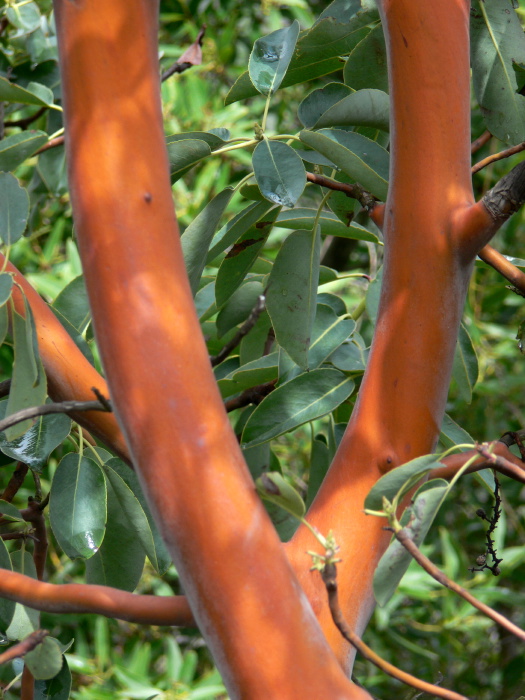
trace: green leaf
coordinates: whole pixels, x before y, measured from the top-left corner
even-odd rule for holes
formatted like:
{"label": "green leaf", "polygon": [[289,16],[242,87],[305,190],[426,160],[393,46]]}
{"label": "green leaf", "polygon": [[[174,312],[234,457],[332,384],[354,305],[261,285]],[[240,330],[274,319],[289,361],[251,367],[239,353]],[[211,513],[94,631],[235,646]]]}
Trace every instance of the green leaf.
{"label": "green leaf", "polygon": [[275,220],[280,209],[276,207],[273,211],[269,212],[264,221],[260,221],[250,228],[240,237],[227,254],[220,266],[217,274],[215,288],[216,304],[219,309],[240,285],[257,258],[271,231]]}
{"label": "green leaf", "polygon": [[18,181],[12,174],[8,173],[0,172],[0,237],[6,245],[10,245],[16,242],[22,235],[26,227],[29,214],[29,197],[26,190],[19,185]]}
{"label": "green leaf", "polygon": [[0,500],[0,512],[2,516],[17,522],[24,522],[24,519],[21,514],[19,510],[12,504],[4,500]]}
{"label": "green leaf", "polygon": [[348,398],[354,389],[354,382],[335,369],[320,368],[298,376],[276,389],[266,397],[250,416],[244,429],[242,439],[242,447],[251,447],[266,442],[303,424],[327,414]]}
{"label": "green leaf", "polygon": [[214,133],[206,132],[184,132],[171,135],[166,138],[166,144],[169,149],[172,145],[181,141],[185,141],[189,139],[193,140],[204,141],[210,148],[212,150],[222,147],[226,141],[222,137]]}
{"label": "green leaf", "polygon": [[378,24],[353,50],[345,63],[344,72],[344,83],[357,91],[368,88],[389,92],[388,79],[386,45],[382,25]]}
{"label": "green leaf", "polygon": [[172,141],[168,138],[167,143],[167,148],[170,167],[171,181],[175,182],[191,167],[207,156],[211,155],[211,149],[206,141],[199,139],[184,139]]}
{"label": "green leaf", "polygon": [[120,505],[121,509],[128,521],[128,529],[140,543],[145,553],[156,570],[159,570],[154,542],[148,520],[140,503],[124,480],[113,470],[105,464],[104,471],[112,487],[117,500]]}
{"label": "green leaf", "polygon": [[0,273],[0,307],[6,304],[11,295],[12,290],[13,286],[13,276],[9,273]]}
{"label": "green leaf", "polygon": [[4,304],[3,306],[0,306],[0,347],[4,343],[9,327],[9,317],[7,309],[7,305]]}
{"label": "green leaf", "polygon": [[159,532],[141,487],[137,474],[133,471],[121,460],[117,458],[112,458],[106,462],[106,466],[116,472],[129,488],[137,499],[148,521],[155,548],[155,554],[150,557],[150,561],[160,575],[164,574],[171,564],[171,558],[167,550],[163,540]]}
{"label": "green leaf", "polygon": [[299,494],[284,478],[279,472],[266,472],[259,477],[256,481],[256,487],[259,494],[262,498],[271,502],[281,507],[292,514],[297,518],[303,518],[306,509],[304,502]]}
{"label": "green leaf", "polygon": [[29,130],[23,132],[11,135],[0,141],[0,171],[12,171],[21,164],[49,139],[47,133],[40,131]]}
{"label": "green leaf", "polygon": [[258,301],[259,297],[264,293],[264,289],[262,285],[259,281],[253,280],[245,283],[238,289],[234,293],[218,314],[216,325],[219,337],[221,337],[234,327],[246,320]]}
{"label": "green leaf", "polygon": [[[26,300],[25,305],[26,318],[13,311],[12,318],[14,349],[14,361],[12,381],[8,400],[5,415],[8,416],[22,409],[43,404],[46,398],[47,390],[46,378],[38,352],[35,327],[31,311]],[[28,420],[8,428],[4,433],[6,440],[11,441],[24,434],[32,425],[32,421]]]}
{"label": "green leaf", "polygon": [[105,585],[128,591],[134,591],[139,581],[144,567],[145,553],[142,544],[137,538],[136,531],[130,527],[129,520],[124,512],[111,484],[107,492],[107,524],[105,537],[99,550],[86,563],[86,581],[91,584]]}
{"label": "green leaf", "polygon": [[298,117],[305,128],[310,129],[315,125],[318,120],[328,109],[353,92],[351,89],[342,83],[338,82],[332,82],[322,88],[313,91],[308,95],[304,99],[299,106],[298,111]]}
{"label": "green leaf", "polygon": [[[473,437],[460,426],[447,414],[445,413],[441,427],[440,440],[441,444],[446,448],[461,444],[469,444],[474,445],[476,442]],[[494,475],[491,469],[484,469],[474,473],[474,477],[479,479],[489,490],[492,493],[494,493],[495,487]],[[463,451],[470,449],[465,447],[460,450]]]}
{"label": "green leaf", "polygon": [[[21,436],[11,441],[6,440],[5,433],[0,433],[0,448],[3,453],[26,464],[34,471],[41,472],[53,450],[64,441],[69,434],[71,427],[71,420],[66,414],[52,414],[39,417],[33,425]],[[0,406],[0,419],[5,416],[8,401],[1,401]]]}
{"label": "green leaf", "polygon": [[36,648],[29,652],[24,657],[25,663],[36,680],[48,680],[53,678],[61,671],[63,658],[60,647],[57,641],[47,636]]}
{"label": "green leaf", "polygon": [[278,353],[274,352],[242,365],[234,370],[217,383],[224,399],[225,398],[249,388],[277,379],[278,373]]}
{"label": "green leaf", "polygon": [[305,370],[308,365],[308,353],[316,310],[316,299],[319,274],[320,230],[317,226],[317,232],[307,231],[295,231],[284,242],[278,254],[268,281],[266,297],[267,307],[275,332],[277,341],[297,364]]}
{"label": "green leaf", "polygon": [[380,199],[386,201],[388,187],[389,153],[376,143],[358,133],[332,129],[325,129],[318,132],[302,131],[299,136],[304,143],[325,156],[344,172],[353,178],[367,190]]}
{"label": "green leaf", "polygon": [[220,220],[234,192],[233,188],[226,188],[212,199],[185,230],[181,238],[182,249],[190,283],[194,296],[197,291],[206,262],[209,247]]}
{"label": "green leaf", "polygon": [[273,95],[279,87],[286,73],[292,57],[299,33],[299,24],[296,19],[288,28],[278,30],[256,40],[249,59],[249,72],[250,78],[257,90],[265,95]]}
{"label": "green leaf", "polygon": [[12,102],[16,103],[37,105],[40,106],[51,106],[53,103],[53,94],[51,90],[45,86],[37,83],[30,82],[25,89],[0,76],[0,101]]}
{"label": "green leaf", "polygon": [[91,314],[87,292],[84,281],[84,277],[82,275],[73,279],[60,293],[53,302],[52,306],[53,310],[58,311],[79,333],[83,333],[89,324],[91,319]]}
{"label": "green leaf", "polygon": [[460,395],[469,404],[472,398],[472,392],[477,381],[479,372],[477,356],[470,337],[464,325],[461,324],[459,332],[453,364],[452,375],[457,383]]}
{"label": "green leaf", "polygon": [[366,310],[369,317],[373,324],[375,325],[377,319],[383,275],[383,267],[381,266],[377,272],[375,277],[370,284],[367,291],[365,303],[366,303]]}
{"label": "green leaf", "polygon": [[252,162],[255,176],[258,185],[264,197],[275,204],[293,207],[303,192],[306,182],[306,172],[302,160],[291,147],[281,141],[269,141],[265,137],[256,147],[253,153]]}
{"label": "green leaf", "polygon": [[59,673],[51,679],[41,681],[39,680],[35,681],[34,696],[34,700],[69,700],[72,681],[71,673],[65,657],[63,657],[62,667]]}
{"label": "green leaf", "polygon": [[68,190],[66,155],[64,145],[47,150],[38,156],[37,172],[50,193],[56,196],[64,195]]}
{"label": "green leaf", "polygon": [[[378,237],[362,226],[352,223],[346,226],[333,212],[325,210],[321,214],[319,221],[321,229],[321,234],[368,241],[378,243]],[[280,212],[277,218],[278,227],[293,229],[293,230],[312,228],[317,213],[317,209],[303,208],[296,207],[295,209]]]}
{"label": "green leaf", "polygon": [[247,207],[237,214],[224,226],[220,230],[213,238],[208,254],[206,263],[210,262],[238,240],[246,231],[252,227],[269,212],[273,205],[266,200],[249,204]]}
{"label": "green leaf", "polygon": [[363,89],[349,95],[332,106],[322,114],[316,123],[315,128],[338,126],[366,126],[389,131],[390,98],[386,93],[376,89]]}
{"label": "green leaf", "polygon": [[[15,611],[16,602],[0,597],[0,632],[4,634],[12,622]],[[8,551],[2,538],[0,538],[0,569],[12,571],[13,569]],[[2,504],[0,504],[0,512],[2,512]]]}
{"label": "green leaf", "polygon": [[[440,479],[436,479],[426,484],[419,490],[414,502],[410,509],[410,521],[406,529],[414,543],[419,547],[422,543],[441,505],[447,489],[446,482]],[[412,556],[398,541],[394,539],[380,561],[374,575],[373,585],[375,598],[379,605],[383,606],[389,601],[412,560]]]}
{"label": "green leaf", "polygon": [[383,497],[386,497],[391,503],[397,495],[399,501],[423,476],[435,469],[442,468],[443,464],[439,460],[439,455],[435,454],[431,454],[416,458],[392,470],[380,478],[372,488],[366,498],[364,506],[366,510],[383,511]]}
{"label": "green leaf", "polygon": [[327,472],[331,462],[329,449],[325,441],[321,439],[317,436],[312,442],[311,451],[307,498],[306,503],[307,508],[309,508],[315,497]]}
{"label": "green leaf", "polygon": [[27,4],[19,3],[7,7],[6,12],[6,16],[11,24],[25,32],[31,32],[39,28],[41,21],[41,14],[35,2],[28,2]]}
{"label": "green leaf", "polygon": [[358,333],[354,333],[350,339],[334,351],[330,357],[329,360],[336,368],[346,372],[364,372],[368,356],[368,351],[363,339]]}
{"label": "green leaf", "polygon": [[474,91],[489,131],[504,142],[513,145],[525,141],[525,96],[518,93],[518,85],[513,63],[525,63],[525,40],[520,21],[510,0],[492,0],[488,3],[474,0],[471,11],[471,56]]}
{"label": "green leaf", "polygon": [[355,321],[348,317],[338,317],[331,307],[323,304],[317,304],[317,309],[312,332],[312,339],[308,353],[308,366],[310,370],[314,369],[323,363],[344,341],[348,339],[355,329]]}
{"label": "green leaf", "polygon": [[106,483],[101,469],[93,460],[71,452],[62,459],[56,470],[51,487],[49,512],[51,527],[60,546],[70,558],[82,557],[86,559],[94,556],[103,541],[106,526],[107,498]]}

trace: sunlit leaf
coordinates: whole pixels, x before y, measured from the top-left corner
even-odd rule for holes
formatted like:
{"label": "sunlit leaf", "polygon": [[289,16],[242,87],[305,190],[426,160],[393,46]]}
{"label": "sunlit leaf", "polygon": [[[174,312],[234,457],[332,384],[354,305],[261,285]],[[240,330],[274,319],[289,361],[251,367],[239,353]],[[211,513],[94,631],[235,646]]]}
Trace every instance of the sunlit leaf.
{"label": "sunlit leaf", "polygon": [[288,28],[278,30],[256,40],[249,61],[249,73],[251,80],[258,91],[265,95],[274,94],[279,87],[286,73],[292,57],[299,33],[299,24],[296,19]]}
{"label": "sunlit leaf", "polygon": [[256,482],[257,491],[261,497],[279,506],[292,513],[295,517],[300,518],[304,515],[306,509],[304,502],[299,494],[284,478],[279,472],[268,472],[261,475]]}

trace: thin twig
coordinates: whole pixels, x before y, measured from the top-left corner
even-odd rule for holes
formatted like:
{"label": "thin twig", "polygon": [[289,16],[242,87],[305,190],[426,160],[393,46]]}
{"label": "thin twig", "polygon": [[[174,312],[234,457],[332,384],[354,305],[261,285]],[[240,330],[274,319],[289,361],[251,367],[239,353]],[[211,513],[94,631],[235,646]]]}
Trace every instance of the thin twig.
{"label": "thin twig", "polygon": [[28,117],[16,120],[9,121],[5,121],[4,124],[5,127],[20,127],[24,129],[40,117],[48,108],[47,106],[43,106],[36,112],[32,115]]}
{"label": "thin twig", "polygon": [[515,146],[514,146],[495,154],[489,156],[475,164],[471,169],[472,175],[478,172],[490,164],[509,157],[524,150],[525,150],[525,142],[523,142]]}
{"label": "thin twig", "polygon": [[417,547],[406,530],[402,528],[398,532],[394,531],[394,536],[411,555],[424,570],[437,581],[447,588],[455,592],[474,607],[523,641],[525,641],[525,631],[514,624],[508,619],[474,597],[469,592],[454,581],[450,579],[427,558]]}
{"label": "thin twig", "polygon": [[68,414],[72,412],[85,411],[102,411],[106,412],[109,410],[99,401],[72,401],[74,400],[57,403],[51,403],[40,406],[23,409],[7,417],[0,421],[0,432],[4,431],[10,427],[26,420],[38,417],[44,415],[62,413]]}
{"label": "thin twig", "polygon": [[63,134],[49,141],[41,147],[36,151],[35,151],[34,155],[38,155],[48,150],[59,146],[64,144],[64,140],[65,138]]}
{"label": "thin twig", "polygon": [[356,199],[360,203],[362,207],[368,211],[372,210],[376,206],[377,200],[367,191],[357,183],[353,184],[342,183],[322,175],[306,172],[307,180],[312,183],[332,190],[342,192],[351,198]]}
{"label": "thin twig", "polygon": [[277,380],[273,380],[273,381],[250,388],[247,389],[238,396],[228,400],[224,404],[226,411],[229,412],[246,406],[252,404],[258,405],[267,395],[273,391]]}
{"label": "thin twig", "polygon": [[2,494],[0,495],[0,499],[9,502],[11,502],[23,483],[28,470],[28,466],[22,462],[18,462],[15,470]]}
{"label": "thin twig", "polygon": [[264,309],[266,299],[264,295],[259,295],[256,306],[252,310],[248,318],[235,335],[221,350],[217,355],[211,357],[210,360],[213,367],[219,364],[235,349],[242,339],[255,325],[260,315]]}
{"label": "thin twig", "polygon": [[[469,567],[470,572],[479,571],[490,570],[494,576],[498,576],[500,573],[499,565],[504,559],[497,557],[497,550],[494,546],[495,542],[492,537],[501,516],[501,505],[502,501],[500,491],[500,484],[494,470],[494,475],[495,487],[494,491],[495,501],[492,516],[488,516],[484,509],[480,508],[476,511],[476,515],[489,523],[489,528],[486,533],[486,552],[476,558],[477,567]],[[492,560],[492,565],[487,564],[487,556],[491,556]]]}
{"label": "thin twig", "polygon": [[471,154],[474,154],[476,152],[492,138],[492,135],[490,131],[487,130],[471,143]]}
{"label": "thin twig", "polygon": [[507,259],[490,245],[486,245],[478,254],[479,258],[495,269],[517,289],[525,295],[525,273]]}
{"label": "thin twig", "polygon": [[0,665],[6,664],[14,659],[21,657],[31,651],[42,642],[49,633],[47,630],[36,630],[23,640],[14,645],[1,654],[0,655]]}
{"label": "thin twig", "polygon": [[422,680],[397,668],[380,657],[367,645],[361,639],[356,633],[351,630],[344,618],[339,604],[336,577],[336,564],[329,562],[324,567],[321,573],[328,595],[329,606],[333,621],[345,639],[356,648],[363,657],[391,676],[412,687],[445,700],[468,700],[466,697],[455,692],[435,685]]}

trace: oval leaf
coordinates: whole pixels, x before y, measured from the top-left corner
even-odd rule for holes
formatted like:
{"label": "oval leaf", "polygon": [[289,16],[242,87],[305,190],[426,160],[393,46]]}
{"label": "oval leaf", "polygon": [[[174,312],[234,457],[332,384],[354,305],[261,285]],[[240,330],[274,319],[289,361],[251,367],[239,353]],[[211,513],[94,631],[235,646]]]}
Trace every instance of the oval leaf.
{"label": "oval leaf", "polygon": [[472,398],[472,392],[477,381],[479,372],[477,356],[471,339],[464,325],[461,323],[459,331],[453,365],[452,374],[457,383],[461,397],[469,404]]}
{"label": "oval leaf", "polygon": [[250,78],[257,90],[265,95],[272,95],[279,87],[286,73],[292,57],[299,33],[299,24],[296,19],[288,28],[275,31],[268,35],[259,39],[255,43],[249,59],[249,72]]}
{"label": "oval leaf", "polygon": [[315,235],[312,231],[296,231],[287,238],[278,254],[268,281],[266,297],[267,307],[278,342],[298,365],[304,369],[308,366],[308,350],[310,345],[312,329],[316,311],[316,300],[319,275],[320,239],[319,226]]}
{"label": "oval leaf", "polygon": [[309,129],[313,127],[321,116],[335,104],[342,100],[345,97],[352,93],[352,89],[340,82],[333,82],[320,89],[315,90],[308,95],[300,104],[298,110],[298,117],[305,128]]}
{"label": "oval leaf", "polygon": [[289,145],[278,141],[269,141],[265,137],[256,147],[253,153],[252,162],[255,176],[261,192],[265,198],[276,204],[293,207],[303,192],[306,182],[306,172],[302,160]]}
{"label": "oval leaf", "polygon": [[327,414],[348,398],[354,389],[354,382],[337,370],[321,368],[302,374],[276,389],[266,397],[250,416],[244,429],[242,439],[243,447],[251,447],[266,442],[307,422]]}
{"label": "oval leaf", "polygon": [[63,660],[61,650],[57,641],[47,636],[36,648],[26,654],[24,660],[33,676],[36,680],[47,680],[56,676],[61,670]]}
{"label": "oval leaf", "polygon": [[29,197],[26,190],[20,186],[17,179],[11,173],[0,172],[0,237],[6,245],[10,245],[16,242],[22,235],[26,227],[29,214]]}
{"label": "oval leaf", "polygon": [[335,104],[322,114],[315,125],[316,128],[335,126],[367,126],[389,131],[389,123],[390,101],[388,94],[379,90],[364,89],[349,95]]}
{"label": "oval leaf", "polygon": [[388,79],[386,45],[382,25],[378,24],[353,50],[345,63],[344,72],[344,83],[357,91],[366,88],[374,88],[388,93]]}
{"label": "oval leaf", "polygon": [[49,140],[46,132],[30,130],[24,132],[12,135],[0,141],[0,171],[12,171],[22,163],[37,150],[41,146]]}
{"label": "oval leaf", "polygon": [[53,479],[50,495],[50,523],[59,544],[69,558],[82,557],[88,559],[95,554],[103,541],[106,521],[107,503],[106,483],[100,467],[92,460],[71,452],[63,458],[58,466]]}

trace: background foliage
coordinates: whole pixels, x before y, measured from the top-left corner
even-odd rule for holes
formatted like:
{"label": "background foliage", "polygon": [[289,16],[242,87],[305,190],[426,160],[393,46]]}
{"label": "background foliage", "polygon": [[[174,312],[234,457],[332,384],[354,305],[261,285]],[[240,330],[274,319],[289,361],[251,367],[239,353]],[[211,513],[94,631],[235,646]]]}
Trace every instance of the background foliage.
{"label": "background foliage", "polygon": [[[264,470],[279,471],[310,502],[348,419],[365,364],[376,314],[382,255],[381,235],[356,203],[338,192],[322,203],[325,190],[306,184],[305,168],[349,183],[356,179],[380,199],[385,199],[388,176],[387,82],[382,31],[372,2],[345,25],[351,1],[332,4],[337,21],[328,19],[325,2],[208,0],[187,2],[161,1],[160,66],[165,70],[194,40],[204,24],[203,63],[168,79],[161,86],[174,192],[185,255],[210,356],[217,356],[254,309],[258,297],[266,291],[266,308],[239,346],[214,369],[226,402],[246,389],[278,380],[278,387],[260,403],[230,412],[255,478]],[[8,2],[0,15],[0,103],[3,125],[0,143],[0,231],[10,258],[52,306],[86,355],[98,366],[74,235],[65,170],[63,145],[35,154],[48,140],[61,135],[60,86],[51,2]],[[24,452],[17,430],[1,439],[0,489],[4,489],[18,460],[29,462],[35,476],[18,493],[13,505],[24,508],[28,498],[51,492],[49,580],[103,582],[127,589],[168,595],[179,586],[128,470],[104,450],[78,458],[78,431],[62,416],[45,424],[50,441]],[[412,673],[481,700],[514,700],[525,691],[523,652],[515,642],[412,564],[391,600],[376,612],[364,639],[381,655]],[[223,697],[223,687],[199,636],[192,631],[169,632],[86,616],[42,616],[41,626],[68,648],[66,658],[73,677],[73,698]],[[518,336],[524,319],[523,302],[493,270],[479,261],[470,286],[460,350],[449,395],[448,415],[476,440],[492,439],[522,426],[524,383]],[[484,525],[474,514],[479,506],[489,508],[493,497],[475,476],[462,479],[453,498],[439,513],[423,549],[450,576],[523,626],[525,619],[522,581],[525,561],[522,486],[504,481],[504,512],[497,530],[498,553],[503,557],[501,576],[467,571],[484,548]],[[507,86],[504,119],[492,120],[491,95],[503,79],[498,75],[486,84],[487,26],[495,27],[510,1],[473,4],[473,138],[489,128],[495,136],[475,156],[474,161],[525,139],[525,121],[521,95],[525,42],[517,19],[503,59],[517,81]],[[93,528],[103,522],[94,544],[73,540],[61,530],[68,504],[66,471],[77,469],[91,495]],[[13,346],[23,347],[6,326],[10,281],[0,274],[0,329],[5,326],[0,354],[2,378],[13,377]],[[412,697],[408,691],[358,659],[354,674],[377,698]],[[523,213],[518,214],[497,234],[494,246],[519,259],[524,244]],[[478,198],[520,159],[492,164],[473,177]],[[293,518],[269,505],[281,536],[286,540],[297,526]],[[138,541],[118,505],[125,497],[134,519],[144,519],[143,537]],[[35,380],[25,399],[31,405],[44,402],[45,389]],[[66,665],[60,686],[38,697],[68,698]],[[299,34],[298,45],[307,48],[286,66],[287,53],[293,55],[295,28],[304,31],[315,25],[309,34]],[[0,680],[6,685],[18,674],[21,664],[0,667]],[[21,388],[1,404],[4,413],[25,400]],[[27,547],[16,541],[6,543],[15,566]],[[2,213],[9,205],[15,212],[15,224],[6,224]],[[346,123],[335,108],[349,98],[341,111],[353,117]],[[261,127],[277,140],[260,140]],[[250,71],[259,93],[245,74],[251,54]],[[351,96],[368,89],[364,103]],[[3,697],[17,697],[16,683]],[[337,47],[331,52],[326,47],[328,35]],[[451,444],[451,425],[442,443]],[[298,260],[301,274],[289,273]],[[280,78],[283,89],[271,95]],[[28,320],[19,334],[31,332]],[[259,38],[280,31],[262,44]]]}

